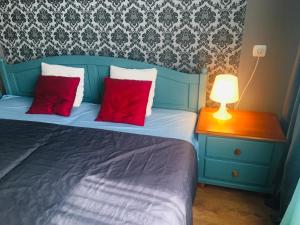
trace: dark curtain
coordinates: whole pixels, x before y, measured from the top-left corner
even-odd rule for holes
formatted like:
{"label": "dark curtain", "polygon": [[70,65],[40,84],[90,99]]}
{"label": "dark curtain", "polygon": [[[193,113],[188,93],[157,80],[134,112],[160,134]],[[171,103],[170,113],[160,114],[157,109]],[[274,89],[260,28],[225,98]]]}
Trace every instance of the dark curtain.
{"label": "dark curtain", "polygon": [[300,175],[300,104],[299,106],[300,100],[300,90],[299,90],[291,122],[293,130],[292,134],[293,133],[289,149],[284,168],[284,172],[280,191],[281,195],[280,201],[281,215],[283,215],[287,208],[289,204],[294,192],[298,182]]}
{"label": "dark curtain", "polygon": [[287,120],[289,125],[288,128],[288,133],[287,133],[289,148],[288,152],[284,166],[284,170],[280,190],[280,216],[283,216],[291,200],[297,185],[300,175],[300,87],[300,63],[298,58],[295,76],[292,83],[291,92],[288,100],[290,103],[288,111],[289,111],[288,119]]}

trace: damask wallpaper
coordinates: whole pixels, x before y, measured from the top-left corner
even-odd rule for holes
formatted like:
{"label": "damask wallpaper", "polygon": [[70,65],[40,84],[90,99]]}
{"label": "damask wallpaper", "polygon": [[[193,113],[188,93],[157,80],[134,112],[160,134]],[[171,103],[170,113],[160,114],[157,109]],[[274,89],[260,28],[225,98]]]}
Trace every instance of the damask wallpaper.
{"label": "damask wallpaper", "polygon": [[77,54],[102,55],[128,58],[156,64],[187,72],[198,72],[205,64],[210,70],[209,86],[211,86],[215,75],[222,72],[237,73],[246,7],[246,0],[45,0],[41,1],[35,0],[0,0],[0,26],[1,36],[0,43],[3,48],[7,63],[15,63],[44,56]]}

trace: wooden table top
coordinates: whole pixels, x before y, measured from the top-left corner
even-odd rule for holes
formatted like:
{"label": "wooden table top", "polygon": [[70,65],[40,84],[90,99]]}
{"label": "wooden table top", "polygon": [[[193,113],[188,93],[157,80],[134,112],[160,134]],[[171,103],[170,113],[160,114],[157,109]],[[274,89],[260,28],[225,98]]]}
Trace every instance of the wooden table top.
{"label": "wooden table top", "polygon": [[259,140],[271,141],[276,142],[285,142],[286,138],[283,132],[278,119],[276,115],[271,113],[253,112],[244,111],[228,110],[232,115],[231,119],[226,121],[218,120],[213,117],[213,113],[219,109],[213,108],[203,108],[200,113],[200,114],[195,132],[199,134],[212,135],[217,136],[230,137],[250,139]]}

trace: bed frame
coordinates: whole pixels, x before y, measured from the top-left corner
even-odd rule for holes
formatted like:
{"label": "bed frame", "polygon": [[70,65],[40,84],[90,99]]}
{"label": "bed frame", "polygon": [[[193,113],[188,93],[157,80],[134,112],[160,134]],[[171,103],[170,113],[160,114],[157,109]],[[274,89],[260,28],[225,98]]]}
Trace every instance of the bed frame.
{"label": "bed frame", "polygon": [[203,68],[200,74],[189,74],[176,71],[166,68],[141,62],[120,58],[97,56],[57,56],[53,57],[48,57],[16,64],[6,64],[4,60],[0,58],[0,74],[5,88],[6,94],[22,96],[33,96],[36,82],[38,77],[41,73],[41,62],[77,67],[81,67],[85,69],[85,79],[84,102],[100,103],[103,89],[103,78],[109,75],[109,71],[110,65],[120,66],[126,68],[157,68],[158,74],[156,85],[154,103],[154,107],[159,108],[177,109],[182,110],[196,112],[205,105],[206,101],[207,70]]}

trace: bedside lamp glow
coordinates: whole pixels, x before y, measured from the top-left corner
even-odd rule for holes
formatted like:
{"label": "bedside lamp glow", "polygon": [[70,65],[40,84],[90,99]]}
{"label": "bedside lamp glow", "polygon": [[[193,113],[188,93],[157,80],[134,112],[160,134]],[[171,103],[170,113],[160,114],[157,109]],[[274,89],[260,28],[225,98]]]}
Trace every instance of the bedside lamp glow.
{"label": "bedside lamp glow", "polygon": [[222,120],[227,120],[231,118],[231,114],[227,112],[226,105],[228,103],[232,103],[237,102],[239,98],[238,81],[237,77],[233,75],[227,74],[222,74],[217,76],[216,76],[212,90],[210,96],[211,99],[216,102],[219,102],[221,105],[218,111],[213,114],[214,118]]}

